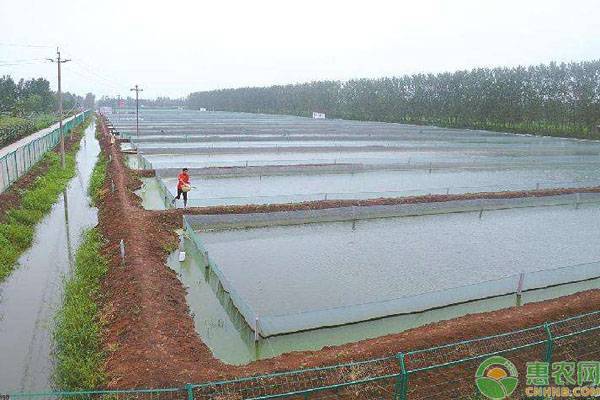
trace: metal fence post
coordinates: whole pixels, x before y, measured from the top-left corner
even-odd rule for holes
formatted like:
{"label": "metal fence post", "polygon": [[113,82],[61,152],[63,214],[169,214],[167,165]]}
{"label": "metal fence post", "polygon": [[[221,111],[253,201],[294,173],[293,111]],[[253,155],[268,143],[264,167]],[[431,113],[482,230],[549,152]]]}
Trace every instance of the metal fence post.
{"label": "metal fence post", "polygon": [[401,352],[397,354],[397,356],[400,368],[400,373],[397,378],[395,386],[395,399],[400,400],[407,400],[408,380],[408,375],[405,364],[405,354]]}
{"label": "metal fence post", "polygon": [[547,322],[543,325],[547,335],[547,341],[545,355],[545,362],[550,363],[552,362],[554,345],[554,340],[550,326]]}
{"label": "metal fence post", "polygon": [[525,273],[521,272],[519,276],[519,278],[516,295],[516,306],[518,307],[522,305],[522,292],[524,283]]}
{"label": "metal fence post", "polygon": [[187,399],[189,400],[193,400],[194,398],[193,389],[193,385],[191,384],[186,384],[185,388],[187,392]]}
{"label": "metal fence post", "polygon": [[19,178],[20,174],[19,175],[19,170],[18,166],[16,150],[12,153],[14,157],[14,163],[16,178],[15,176],[15,181]]}

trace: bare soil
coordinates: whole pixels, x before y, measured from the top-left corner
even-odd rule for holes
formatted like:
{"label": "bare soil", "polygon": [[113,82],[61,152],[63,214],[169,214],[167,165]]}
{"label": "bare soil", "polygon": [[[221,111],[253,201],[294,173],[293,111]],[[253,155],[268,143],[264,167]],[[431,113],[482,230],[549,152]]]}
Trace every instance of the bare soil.
{"label": "bare soil", "polygon": [[[106,365],[110,388],[157,387],[170,387],[192,382],[197,382],[324,365],[375,357],[518,329],[600,308],[600,290],[593,290],[543,302],[493,312],[476,314],[423,326],[400,333],[315,351],[295,352],[241,366],[229,366],[214,358],[210,351],[197,334],[185,298],[185,289],[173,271],[165,265],[166,255],[178,244],[173,229],[180,228],[183,210],[153,211],[143,210],[140,199],[132,192],[142,185],[136,174],[126,168],[120,150],[103,135],[101,142],[102,150],[113,158],[108,165],[108,177],[105,188],[106,194],[99,204],[99,225],[107,241],[102,251],[110,259],[110,268],[103,284],[105,294],[102,312],[106,325],[103,341],[108,354]],[[383,199],[360,201],[327,201],[285,205],[218,207],[186,209],[184,213],[231,213],[335,207],[343,205],[392,204],[405,202],[434,201],[484,197],[489,198],[531,196],[531,192],[471,194],[457,196],[424,196],[401,199]],[[119,242],[122,238],[125,242],[126,256],[123,266],[119,254]],[[536,191],[535,195],[566,193],[582,189],[566,189],[558,191]],[[114,193],[109,190],[111,178],[116,188]],[[600,191],[599,187],[582,191]],[[106,127],[102,125],[103,133],[107,134]]]}

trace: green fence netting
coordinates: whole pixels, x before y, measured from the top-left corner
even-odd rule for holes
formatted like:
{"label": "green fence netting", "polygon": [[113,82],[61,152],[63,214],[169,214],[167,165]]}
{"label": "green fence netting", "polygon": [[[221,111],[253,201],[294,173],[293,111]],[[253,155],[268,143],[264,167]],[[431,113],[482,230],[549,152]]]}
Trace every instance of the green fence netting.
{"label": "green fence netting", "polygon": [[15,393],[7,396],[17,399],[55,399],[59,398],[92,399],[182,399],[223,400],[262,399],[476,399],[484,399],[478,394],[475,383],[475,371],[484,360],[495,355],[500,355],[510,360],[516,367],[521,378],[519,386],[511,398],[525,398],[522,389],[525,384],[526,362],[545,362],[598,360],[600,349],[600,310],[561,320],[501,334],[434,347],[400,353],[386,357],[321,367],[274,373],[230,380],[187,385],[183,387],[161,389],[31,393]]}
{"label": "green fence netting", "polygon": [[[4,191],[13,183],[23,175],[36,163],[43,157],[46,152],[54,148],[60,141],[60,131],[58,127],[54,129],[47,129],[47,133],[35,139],[11,152],[0,157],[0,194]],[[69,132],[74,128],[80,124],[91,114],[91,110],[88,110],[64,121],[63,128],[64,132]]]}

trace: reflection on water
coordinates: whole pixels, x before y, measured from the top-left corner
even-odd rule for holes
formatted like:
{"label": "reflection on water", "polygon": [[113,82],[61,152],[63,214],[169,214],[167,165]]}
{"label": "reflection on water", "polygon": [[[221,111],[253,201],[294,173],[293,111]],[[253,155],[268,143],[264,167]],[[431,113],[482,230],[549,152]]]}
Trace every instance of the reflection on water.
{"label": "reflection on water", "polygon": [[90,208],[87,193],[87,186],[99,152],[99,146],[94,137],[95,127],[93,122],[87,129],[79,151],[76,157],[77,177],[73,178],[48,215],[37,225],[32,246],[19,258],[19,265],[0,287],[0,393],[19,391],[35,391],[46,390],[52,386],[51,377],[53,365],[51,332],[54,314],[60,304],[64,277],[72,269],[73,255],[80,242],[82,232],[97,223],[96,209]]}

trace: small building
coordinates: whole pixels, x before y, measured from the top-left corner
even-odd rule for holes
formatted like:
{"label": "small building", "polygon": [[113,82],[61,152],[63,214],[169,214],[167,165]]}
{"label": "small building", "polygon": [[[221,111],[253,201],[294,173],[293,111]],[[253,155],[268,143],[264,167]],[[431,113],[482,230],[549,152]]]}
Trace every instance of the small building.
{"label": "small building", "polygon": [[312,116],[314,120],[315,119],[325,119],[326,117],[325,113],[313,112]]}
{"label": "small building", "polygon": [[103,107],[99,107],[99,113],[103,115],[111,115],[113,110],[112,107],[102,106]]}

